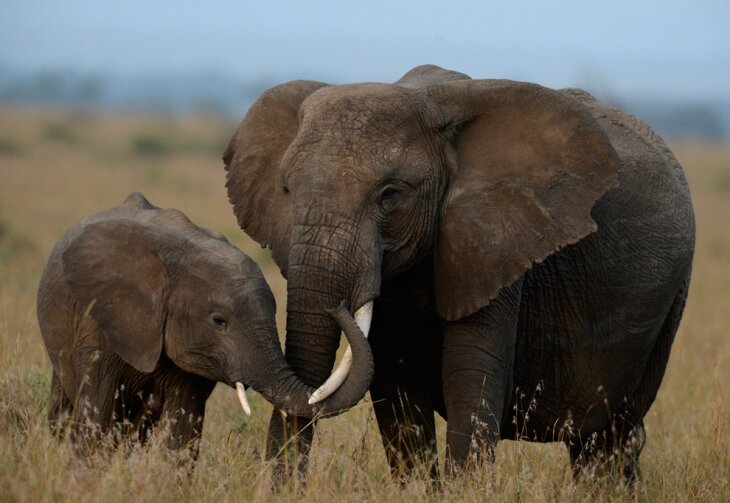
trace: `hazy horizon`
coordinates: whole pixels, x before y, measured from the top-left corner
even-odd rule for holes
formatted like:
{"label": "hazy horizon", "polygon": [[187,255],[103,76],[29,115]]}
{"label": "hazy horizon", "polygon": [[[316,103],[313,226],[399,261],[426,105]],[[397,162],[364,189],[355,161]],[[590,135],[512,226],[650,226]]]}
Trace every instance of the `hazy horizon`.
{"label": "hazy horizon", "polygon": [[119,5],[83,0],[59,3],[47,1],[4,2],[0,26],[0,66],[26,73],[71,69],[84,73],[128,76],[203,73],[229,75],[234,79],[278,81],[303,78],[340,82],[357,81],[392,81],[417,64],[432,63],[483,78],[510,78],[537,82],[552,87],[604,87],[606,92],[624,96],[699,97],[727,98],[730,94],[730,2],[705,0],[688,5],[677,1],[614,2],[594,8],[576,0],[553,3],[533,1],[507,3],[485,2],[457,2],[447,5],[437,2],[319,2],[315,5],[292,2],[244,3],[230,1],[218,2],[202,9],[192,2],[141,2],[136,0]]}

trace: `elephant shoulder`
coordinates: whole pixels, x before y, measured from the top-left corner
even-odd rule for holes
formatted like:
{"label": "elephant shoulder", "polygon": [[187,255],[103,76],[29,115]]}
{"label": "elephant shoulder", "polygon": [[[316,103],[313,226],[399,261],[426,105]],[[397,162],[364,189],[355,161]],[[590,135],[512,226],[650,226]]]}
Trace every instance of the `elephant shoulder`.
{"label": "elephant shoulder", "polygon": [[599,123],[614,141],[618,135],[631,135],[639,138],[649,146],[654,146],[664,142],[647,124],[635,116],[629,113],[605,103],[597,99],[591,94],[584,90],[576,88],[568,88],[560,90],[562,93],[571,97],[581,103]]}

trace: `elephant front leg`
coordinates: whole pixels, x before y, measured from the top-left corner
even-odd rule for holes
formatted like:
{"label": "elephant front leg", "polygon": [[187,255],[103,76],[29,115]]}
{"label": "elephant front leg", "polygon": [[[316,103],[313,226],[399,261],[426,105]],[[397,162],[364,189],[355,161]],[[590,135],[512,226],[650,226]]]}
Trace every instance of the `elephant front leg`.
{"label": "elephant front leg", "polygon": [[478,312],[461,320],[446,323],[444,329],[442,377],[448,422],[447,429],[447,473],[463,467],[477,465],[485,458],[491,462],[494,458],[494,446],[499,437],[499,428],[507,409],[506,404],[512,384],[512,374],[521,288],[521,281],[513,286],[503,289],[498,296]]}
{"label": "elephant front leg", "polygon": [[[70,428],[70,436],[79,454],[88,455],[98,448],[109,432],[117,433],[113,429],[117,422],[115,414],[115,401],[117,397],[119,381],[119,373],[114,365],[115,361],[111,358],[100,357],[98,352],[94,352],[92,365],[86,365],[79,363],[76,369],[76,395],[73,401],[69,424]],[[58,407],[54,402],[51,407]],[[117,440],[113,436],[112,441]]]}
{"label": "elephant front leg", "polygon": [[58,437],[62,437],[65,433],[71,415],[73,410],[73,404],[64,391],[59,378],[55,370],[53,370],[49,402],[48,422],[52,434]]}
{"label": "elephant front leg", "polygon": [[164,401],[162,407],[162,418],[167,424],[169,431],[166,441],[167,448],[178,450],[182,448],[186,449],[190,459],[194,461],[197,459],[205,414],[205,404],[216,384],[198,376],[186,375],[185,378],[174,379],[172,383],[168,383],[164,392]]}

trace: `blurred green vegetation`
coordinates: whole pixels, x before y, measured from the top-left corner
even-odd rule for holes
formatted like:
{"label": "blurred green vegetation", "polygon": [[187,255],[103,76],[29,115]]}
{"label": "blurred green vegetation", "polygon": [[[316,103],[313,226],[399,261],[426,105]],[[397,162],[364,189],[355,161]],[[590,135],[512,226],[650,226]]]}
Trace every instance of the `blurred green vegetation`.
{"label": "blurred green vegetation", "polygon": [[48,141],[68,144],[71,145],[76,145],[80,141],[74,129],[70,124],[61,122],[53,122],[46,125],[43,130],[43,138]]}
{"label": "blurred green vegetation", "polygon": [[22,143],[7,136],[0,135],[0,155],[5,155],[16,156],[21,155],[25,153],[25,148]]}

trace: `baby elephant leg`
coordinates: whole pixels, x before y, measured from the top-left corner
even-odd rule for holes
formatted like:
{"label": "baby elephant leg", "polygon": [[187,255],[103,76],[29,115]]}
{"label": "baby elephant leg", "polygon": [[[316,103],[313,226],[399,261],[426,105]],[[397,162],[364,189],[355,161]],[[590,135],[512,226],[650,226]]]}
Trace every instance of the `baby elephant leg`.
{"label": "baby elephant leg", "polygon": [[61,385],[60,379],[54,369],[52,376],[49,403],[48,421],[50,430],[52,434],[60,438],[64,435],[67,429],[73,406],[72,402],[67,396]]}
{"label": "baby elephant leg", "polygon": [[205,404],[216,383],[200,377],[188,374],[183,377],[172,379],[165,388],[162,409],[162,417],[169,431],[166,443],[168,448],[177,450],[185,447],[192,461],[197,459],[205,414]]}
{"label": "baby elephant leg", "polygon": [[72,405],[69,425],[71,437],[77,449],[87,454],[93,452],[112,430],[117,421],[115,413],[119,375],[108,359],[96,357],[93,362],[84,369],[79,367],[76,371],[76,395]]}

